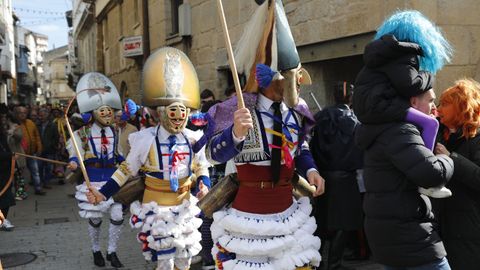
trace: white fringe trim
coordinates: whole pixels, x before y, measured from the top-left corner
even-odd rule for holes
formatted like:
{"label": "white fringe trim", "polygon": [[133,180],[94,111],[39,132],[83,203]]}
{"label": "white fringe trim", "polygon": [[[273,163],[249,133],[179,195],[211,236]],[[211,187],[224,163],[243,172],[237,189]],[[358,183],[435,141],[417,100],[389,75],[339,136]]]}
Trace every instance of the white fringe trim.
{"label": "white fringe trim", "polygon": [[280,213],[264,215],[247,213],[231,208],[223,209],[214,213],[213,217],[215,225],[222,228],[215,229],[217,232],[225,230],[233,233],[258,235],[267,236],[279,236],[291,234],[297,230],[310,216],[312,209],[308,197],[302,197],[296,202],[294,201],[288,209]]}
{"label": "white fringe trim", "polygon": [[[270,215],[260,215],[247,213],[232,209],[224,209],[214,214],[214,222],[211,229],[212,233],[212,238],[228,251],[236,254],[236,259],[223,262],[224,270],[254,269],[261,270],[292,270],[307,264],[318,266],[321,260],[320,249],[320,239],[312,235],[316,229],[316,223],[314,217],[309,216],[312,208],[307,198],[301,198],[298,202],[294,202],[290,208],[281,213]],[[215,259],[218,250],[215,246],[211,251]]]}
{"label": "white fringe trim", "polygon": [[[135,224],[130,225],[135,228],[141,228],[141,232],[149,234],[147,238],[148,247],[157,251],[176,248],[176,253],[166,254],[158,256],[158,260],[174,258],[188,258],[196,255],[200,252],[201,248],[200,242],[201,238],[201,234],[198,229],[203,221],[196,217],[201,211],[196,205],[198,201],[196,197],[191,196],[189,200],[184,200],[181,205],[173,206],[161,206],[154,202],[143,204],[138,201],[132,203],[130,209],[131,214],[139,217],[141,221]],[[143,252],[145,259],[150,260],[152,256],[150,252]],[[148,215],[146,214],[152,211],[154,214]]]}
{"label": "white fringe trim", "polygon": [[[106,201],[104,201],[96,205],[89,203],[86,195],[89,190],[85,183],[80,184],[82,185],[77,185],[76,188],[75,198],[78,200],[78,205],[80,209],[79,212],[80,217],[85,218],[101,218],[104,214],[108,212],[111,206],[114,202],[112,198]],[[99,189],[107,182],[91,182],[92,187]]]}

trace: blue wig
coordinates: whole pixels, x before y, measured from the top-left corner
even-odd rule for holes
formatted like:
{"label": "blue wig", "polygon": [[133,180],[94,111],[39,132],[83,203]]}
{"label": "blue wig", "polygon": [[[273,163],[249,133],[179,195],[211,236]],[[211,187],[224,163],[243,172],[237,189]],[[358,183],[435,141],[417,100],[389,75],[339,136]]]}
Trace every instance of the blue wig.
{"label": "blue wig", "polygon": [[452,49],[449,43],[445,38],[440,30],[419,11],[401,11],[397,12],[384,21],[382,25],[377,29],[377,33],[374,39],[379,39],[384,35],[389,34],[393,34],[399,41],[416,43],[422,48],[424,56],[419,57],[420,70],[428,71],[434,74],[443,67],[445,63],[450,61],[452,53]]}

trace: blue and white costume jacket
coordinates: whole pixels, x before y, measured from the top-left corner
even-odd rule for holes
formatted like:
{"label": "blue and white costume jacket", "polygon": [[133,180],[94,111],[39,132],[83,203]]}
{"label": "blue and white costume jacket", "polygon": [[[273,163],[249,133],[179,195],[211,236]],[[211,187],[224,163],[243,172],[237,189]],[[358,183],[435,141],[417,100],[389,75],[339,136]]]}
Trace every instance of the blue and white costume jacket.
{"label": "blue and white costume jacket", "polygon": [[[99,189],[108,181],[115,171],[120,163],[124,161],[124,157],[117,153],[118,139],[112,127],[102,127],[95,123],[90,126],[85,126],[74,132],[74,138],[81,154],[92,186]],[[84,182],[76,187],[77,191],[75,196],[79,203],[80,210],[79,213],[82,218],[97,218],[102,217],[104,213],[108,211],[111,205],[114,203],[112,199],[97,205],[90,204],[86,197],[88,189]],[[73,146],[72,139],[69,139],[66,146],[69,153],[70,159],[78,164],[79,160]],[[101,134],[104,133],[103,140]]]}
{"label": "blue and white costume jacket", "polygon": [[[307,265],[319,265],[321,258],[319,253],[320,241],[318,237],[313,236],[316,226],[315,218],[310,216],[312,208],[308,198],[304,197],[298,200],[292,199],[290,205],[280,212],[263,214],[253,211],[243,211],[235,208],[237,201],[242,201],[241,195],[247,197],[253,193],[257,196],[266,196],[258,200],[275,206],[276,200],[275,192],[285,187],[275,188],[269,185],[265,185],[267,190],[263,190],[263,183],[255,188],[255,179],[242,189],[242,181],[251,179],[241,179],[240,172],[243,165],[248,165],[247,169],[253,171],[247,176],[254,179],[256,175],[264,175],[265,167],[271,167],[271,159],[270,155],[274,133],[272,132],[274,119],[272,105],[273,101],[260,94],[244,94],[245,105],[251,112],[254,126],[243,141],[233,137],[233,112],[227,113],[229,107],[231,112],[236,106],[235,100],[229,100],[224,104],[210,110],[209,113],[216,123],[217,134],[210,139],[207,145],[207,156],[211,162],[224,162],[233,159],[239,172],[240,188],[232,205],[226,207],[213,214],[214,221],[211,228],[213,239],[215,243],[212,253],[217,262],[217,267],[227,270],[240,269],[291,270]],[[305,175],[316,168],[305,140],[306,134],[302,113],[297,110],[288,108],[282,103],[280,107],[282,115],[282,134],[275,134],[282,137],[282,167],[293,161],[297,171]],[[230,122],[224,121],[225,117],[230,117]]]}
{"label": "blue and white costume jacket", "polygon": [[[187,129],[178,134],[172,134],[160,126],[145,129],[131,134],[129,138],[131,149],[125,161],[113,175],[111,180],[99,191],[108,198],[119,190],[125,183],[130,176],[135,176],[139,173],[145,174],[146,178],[145,182],[146,188],[142,202],[136,201],[131,204],[130,211],[132,215],[130,223],[133,227],[142,229],[137,238],[142,244],[142,249],[145,259],[154,261],[175,258],[188,258],[198,254],[201,248],[200,243],[201,236],[198,230],[202,220],[196,217],[201,211],[196,205],[197,200],[194,196],[190,196],[190,178],[194,173],[197,178],[197,189],[200,179],[207,187],[211,186],[208,171],[209,164],[205,156],[204,147],[196,154],[191,146],[203,135]],[[195,171],[192,171],[192,164],[195,164]]]}

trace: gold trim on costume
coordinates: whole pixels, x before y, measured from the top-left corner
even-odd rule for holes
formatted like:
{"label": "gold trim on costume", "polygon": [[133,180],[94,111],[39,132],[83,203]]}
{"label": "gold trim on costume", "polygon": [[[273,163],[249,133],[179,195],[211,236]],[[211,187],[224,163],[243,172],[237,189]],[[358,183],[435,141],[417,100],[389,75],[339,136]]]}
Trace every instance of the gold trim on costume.
{"label": "gold trim on costume", "polygon": [[119,165],[118,169],[125,175],[130,175],[132,174],[129,168],[128,169],[129,164],[125,161],[124,161]]}
{"label": "gold trim on costume", "polygon": [[[146,176],[145,183],[146,187],[150,187],[153,189],[145,189],[142,203],[148,203],[153,201],[157,202],[160,206],[170,206],[179,205],[186,199],[187,201],[190,197],[190,189],[182,193],[175,193],[170,191],[170,181],[162,179]],[[191,177],[187,177],[179,180],[179,190],[186,186],[191,186]],[[159,190],[166,190],[164,191],[157,191]]]}

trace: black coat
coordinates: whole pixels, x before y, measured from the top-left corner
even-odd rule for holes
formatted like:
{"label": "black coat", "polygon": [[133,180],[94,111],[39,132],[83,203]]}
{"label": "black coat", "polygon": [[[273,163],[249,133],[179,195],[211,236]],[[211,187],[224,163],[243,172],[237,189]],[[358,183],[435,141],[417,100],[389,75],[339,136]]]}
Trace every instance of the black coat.
{"label": "black coat", "polygon": [[364,176],[366,191],[364,198],[365,225],[365,231],[375,260],[382,264],[397,267],[408,267],[424,265],[445,257],[446,253],[437,228],[431,208],[431,203],[428,197],[419,194],[418,187],[435,187],[446,183],[453,173],[453,161],[445,155],[437,156],[425,147],[419,131],[414,125],[401,122],[379,125],[361,125],[356,131],[356,140],[361,149],[365,149],[364,162]]}
{"label": "black coat", "polygon": [[[11,168],[11,162],[12,152],[11,152],[7,142],[7,138],[4,134],[0,133],[0,192],[4,188],[8,181],[10,176]],[[9,187],[1,197],[0,195],[0,209],[4,209],[9,207],[15,205],[15,201],[14,196],[12,190],[13,180]]]}
{"label": "black coat", "polygon": [[58,152],[59,136],[57,126],[54,122],[49,120],[45,126],[46,127],[42,127],[42,123],[37,126],[38,131],[39,131],[42,142],[42,155],[50,154],[54,154]]}
{"label": "black coat", "polygon": [[358,118],[363,124],[372,124],[387,123],[395,121],[404,121],[406,114],[406,110],[410,107],[408,98],[416,96],[432,88],[433,77],[429,72],[419,71],[419,66],[418,57],[423,54],[422,49],[416,43],[398,42],[393,35],[386,35],[380,39],[373,41],[366,46],[363,58],[364,58],[365,66],[357,76],[355,83],[355,88],[353,98],[353,107]]}
{"label": "black coat", "polygon": [[448,198],[435,200],[435,210],[439,211],[440,229],[447,253],[447,257],[450,263],[452,270],[474,270],[479,269],[480,265],[480,135],[478,134],[473,138],[467,140],[461,137],[461,133],[457,133],[451,135],[448,141],[441,139],[449,151],[454,162],[455,170],[452,178],[446,186],[452,191],[452,196]]}
{"label": "black coat", "polygon": [[310,142],[310,149],[317,166],[326,182],[326,191],[324,195],[316,198],[315,205],[315,215],[317,218],[318,229],[323,232],[331,230],[354,230],[362,227],[363,217],[361,206],[361,199],[356,176],[356,170],[361,169],[363,152],[354,144],[354,132],[359,123],[352,111],[345,105],[337,105],[323,109],[318,113],[316,118],[317,122],[314,128],[313,138]]}

